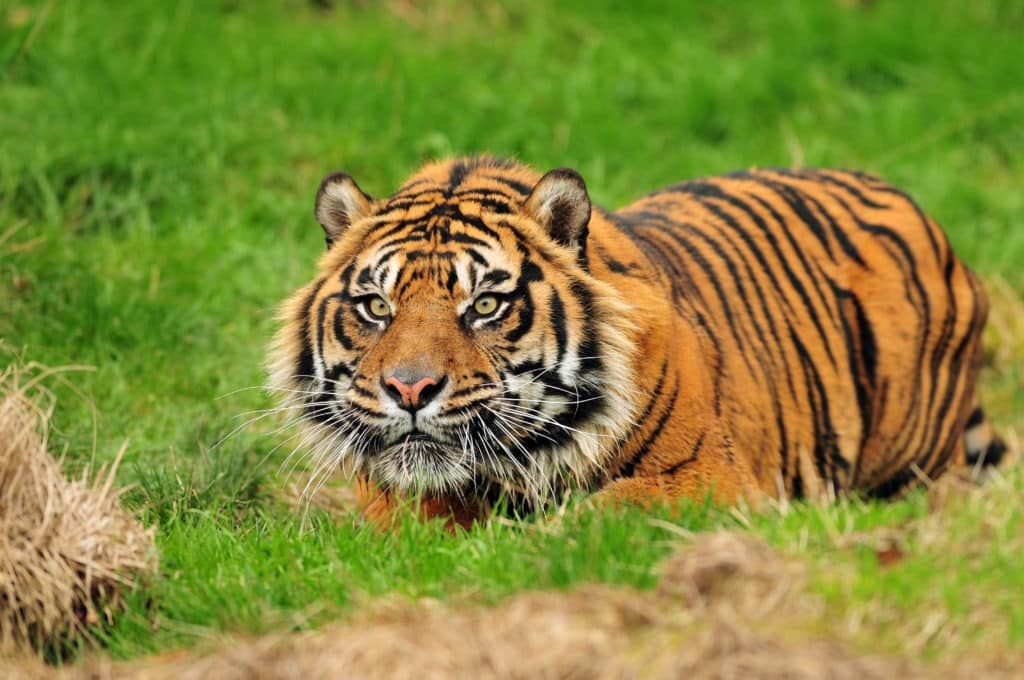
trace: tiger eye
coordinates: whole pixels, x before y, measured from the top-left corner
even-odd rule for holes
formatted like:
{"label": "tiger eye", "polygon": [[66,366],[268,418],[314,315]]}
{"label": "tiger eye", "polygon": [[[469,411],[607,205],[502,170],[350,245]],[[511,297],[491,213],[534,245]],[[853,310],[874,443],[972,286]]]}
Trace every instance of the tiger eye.
{"label": "tiger eye", "polygon": [[492,314],[495,312],[498,306],[498,301],[496,297],[492,295],[484,295],[477,299],[474,304],[474,310],[478,315],[485,316]]}
{"label": "tiger eye", "polygon": [[382,297],[372,297],[367,304],[367,308],[372,316],[380,318],[387,318],[390,314],[390,308],[387,302]]}

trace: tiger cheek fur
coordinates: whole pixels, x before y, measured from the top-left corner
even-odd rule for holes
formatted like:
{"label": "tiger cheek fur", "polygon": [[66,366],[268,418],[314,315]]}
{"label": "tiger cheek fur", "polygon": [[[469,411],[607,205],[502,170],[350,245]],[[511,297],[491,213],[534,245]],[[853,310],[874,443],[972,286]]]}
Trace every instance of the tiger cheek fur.
{"label": "tiger cheek fur", "polygon": [[597,491],[611,501],[713,497],[722,502],[771,497],[828,497],[850,491],[891,497],[923,474],[932,476],[963,462],[996,462],[1005,447],[988,425],[974,391],[987,303],[975,277],[953,254],[943,233],[903,192],[866,175],[830,170],[757,170],[670,186],[614,213],[592,207],[582,177],[565,168],[542,175],[522,165],[485,156],[428,164],[387,199],[375,201],[342,172],[327,176],[317,194],[316,213],[328,244],[317,279],[286,302],[270,360],[271,385],[306,429],[301,445],[310,451],[318,477],[340,466],[352,476],[368,518],[387,523],[398,505],[415,498],[422,516],[445,516],[464,526],[485,515],[501,492],[525,508],[541,508],[571,487]]}

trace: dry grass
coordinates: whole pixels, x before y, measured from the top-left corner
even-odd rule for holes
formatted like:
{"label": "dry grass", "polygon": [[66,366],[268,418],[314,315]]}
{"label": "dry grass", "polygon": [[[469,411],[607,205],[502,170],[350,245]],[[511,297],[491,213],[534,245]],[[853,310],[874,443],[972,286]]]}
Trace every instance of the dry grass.
{"label": "dry grass", "polygon": [[358,503],[354,490],[348,480],[342,478],[337,473],[328,482],[311,490],[307,488],[306,481],[285,480],[275,488],[274,497],[284,505],[299,514],[307,513],[311,510],[319,510],[329,513],[336,518],[350,515],[358,509]]}
{"label": "dry grass", "polygon": [[47,452],[47,425],[54,402],[39,382],[47,373],[39,368],[18,369],[12,366],[0,372],[0,654],[40,651],[58,644],[69,634],[84,632],[87,627],[109,619],[118,602],[119,593],[140,575],[156,569],[152,530],[145,530],[118,505],[119,491],[112,486],[113,469],[93,483],[83,478],[72,482],[63,476],[58,462]]}
{"label": "dry grass", "polygon": [[[91,661],[64,671],[64,678],[142,678],[180,680],[207,678],[405,678],[473,677],[478,678],[624,678],[633,677],[768,678],[1015,677],[1019,657],[924,664],[909,655],[865,654],[847,642],[821,637],[827,612],[821,599],[806,590],[806,567],[785,557],[754,536],[736,531],[701,534],[664,564],[660,586],[651,594],[594,585],[567,592],[531,593],[517,596],[494,608],[447,607],[435,602],[369,604],[362,615],[315,632],[223,641],[205,657],[194,653],[168,654],[135,662]],[[47,669],[25,666],[22,677],[38,677]]]}
{"label": "dry grass", "polygon": [[985,280],[985,287],[990,299],[991,309],[986,327],[985,346],[990,354],[989,363],[996,367],[1019,366],[1024,360],[1024,297],[1003,277],[990,277]]}
{"label": "dry grass", "polygon": [[986,360],[982,376],[981,396],[988,412],[996,420],[999,432],[1008,445],[1011,458],[1020,461],[1024,446],[1024,411],[1020,410],[1020,395],[1024,394],[1024,295],[1004,278],[990,277],[985,280],[985,287],[990,299],[991,307],[984,340]]}

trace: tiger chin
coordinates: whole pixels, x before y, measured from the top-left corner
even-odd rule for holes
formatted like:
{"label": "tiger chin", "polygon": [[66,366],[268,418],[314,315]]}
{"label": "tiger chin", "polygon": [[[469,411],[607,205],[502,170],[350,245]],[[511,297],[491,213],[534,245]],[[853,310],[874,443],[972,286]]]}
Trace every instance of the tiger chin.
{"label": "tiger chin", "polygon": [[365,515],[383,524],[409,502],[425,517],[442,517],[464,526],[485,517],[501,496],[521,509],[542,509],[571,490],[593,491],[613,503],[712,498],[721,504],[767,497],[830,498],[847,492],[888,498],[953,466],[996,462],[1006,448],[990,428],[974,392],[988,302],[975,276],[955,257],[942,231],[907,195],[870,175],[832,170],[754,170],[686,182],[656,191],[613,213],[592,205],[582,176],[565,167],[542,174],[517,162],[482,156],[429,163],[387,198],[373,200],[344,172],[326,176],[316,193],[315,214],[328,243],[314,279],[285,302],[269,362],[271,388],[302,424],[302,440],[320,477],[341,467],[352,478]]}

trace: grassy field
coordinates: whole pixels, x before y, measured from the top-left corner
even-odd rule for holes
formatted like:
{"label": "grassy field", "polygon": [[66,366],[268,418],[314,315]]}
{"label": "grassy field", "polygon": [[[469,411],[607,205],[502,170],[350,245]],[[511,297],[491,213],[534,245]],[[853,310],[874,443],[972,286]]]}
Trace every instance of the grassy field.
{"label": "grassy field", "polygon": [[[323,238],[311,215],[314,187],[325,172],[343,167],[370,193],[387,194],[424,159],[483,150],[517,157],[542,169],[569,164],[582,172],[596,202],[611,208],[668,182],[756,165],[832,165],[870,170],[909,190],[947,229],[957,252],[998,290],[983,396],[996,421],[1011,433],[1024,426],[1024,336],[1019,315],[1024,283],[1024,40],[1024,5],[1013,0],[937,1],[924,11],[914,3],[845,1],[689,3],[428,2],[0,2],[0,334],[6,359],[90,367],[52,385],[61,396],[52,437],[69,472],[110,460],[128,442],[120,472],[132,509],[158,528],[161,574],[132,595],[127,612],[96,635],[118,658],[198,643],[220,633],[314,627],[384,593],[491,602],[521,590],[596,582],[651,587],[659,563],[679,541],[678,532],[749,525],[770,542],[815,564],[812,583],[838,622],[860,607],[888,613],[863,635],[864,644],[941,656],[950,638],[933,634],[912,648],[886,634],[895,625],[944,613],[960,643],[1024,646],[1024,587],[1020,473],[975,505],[944,516],[944,529],[964,542],[927,541],[910,529],[929,519],[924,493],[890,505],[850,503],[831,509],[801,507],[755,516],[689,507],[667,524],[635,513],[577,515],[540,526],[493,524],[453,538],[431,525],[384,536],[316,510],[304,519],[276,497],[290,443],[274,419],[250,420],[272,402],[260,388],[276,303],[311,275]],[[870,543],[844,539],[896,526],[916,549],[884,569]]]}

